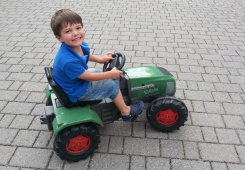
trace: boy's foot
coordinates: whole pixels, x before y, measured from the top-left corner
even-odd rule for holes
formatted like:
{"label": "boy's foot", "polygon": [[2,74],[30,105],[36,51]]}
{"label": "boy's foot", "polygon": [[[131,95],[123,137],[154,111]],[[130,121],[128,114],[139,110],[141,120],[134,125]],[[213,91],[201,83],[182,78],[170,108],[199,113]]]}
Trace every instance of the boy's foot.
{"label": "boy's foot", "polygon": [[142,113],[144,105],[143,101],[140,101],[134,104],[130,105],[130,114],[126,116],[122,116],[123,121],[132,121],[134,120]]}

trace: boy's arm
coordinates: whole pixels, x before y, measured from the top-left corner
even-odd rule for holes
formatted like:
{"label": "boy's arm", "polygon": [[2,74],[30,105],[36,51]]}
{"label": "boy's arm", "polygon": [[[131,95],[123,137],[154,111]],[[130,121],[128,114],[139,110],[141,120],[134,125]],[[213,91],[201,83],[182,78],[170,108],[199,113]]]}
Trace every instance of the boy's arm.
{"label": "boy's arm", "polygon": [[114,79],[118,79],[122,73],[122,71],[115,69],[110,70],[112,71],[102,72],[95,72],[97,73],[90,72],[86,70],[85,71],[84,73],[79,76],[79,78],[84,80],[91,81],[96,81],[106,79],[110,79],[108,78]]}

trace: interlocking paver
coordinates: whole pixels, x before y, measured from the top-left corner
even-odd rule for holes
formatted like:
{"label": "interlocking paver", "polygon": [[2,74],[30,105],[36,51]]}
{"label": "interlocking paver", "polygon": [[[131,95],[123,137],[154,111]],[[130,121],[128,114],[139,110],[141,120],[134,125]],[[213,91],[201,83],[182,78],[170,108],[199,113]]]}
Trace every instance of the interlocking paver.
{"label": "interlocking paver", "polygon": [[2,112],[5,113],[20,114],[26,115],[30,114],[31,110],[33,109],[35,104],[33,103],[29,103],[13,102],[9,102],[5,108],[4,108]]}
{"label": "interlocking paver", "polygon": [[7,165],[8,162],[11,158],[16,148],[17,147],[7,146],[0,146],[0,164],[3,165]]}
{"label": "interlocking paver", "polygon": [[140,138],[126,137],[124,143],[124,153],[129,154],[136,155],[153,156],[160,156],[160,152],[159,147],[160,147],[160,143],[158,139],[154,139]]}
{"label": "interlocking paver", "polygon": [[27,146],[31,147],[34,143],[38,135],[38,131],[24,130],[20,130],[14,140],[12,144],[12,145],[17,146]]}
{"label": "interlocking paver", "polygon": [[[91,160],[91,161],[90,169],[93,170],[102,169],[100,170],[116,169],[121,170],[128,169],[129,167],[129,156],[123,155],[118,155],[100,154],[94,154],[94,155]],[[111,163],[106,163],[109,162]]]}
{"label": "interlocking paver", "polygon": [[181,141],[167,140],[161,140],[161,156],[165,157],[178,158],[184,158],[184,152],[183,145]]}
{"label": "interlocking paver", "polygon": [[147,157],[146,168],[147,169],[161,170],[162,169],[166,170],[170,170],[170,161],[167,159],[163,158]]}
{"label": "interlocking paver", "polygon": [[239,138],[238,137],[235,131],[236,130],[230,129],[223,129],[217,128],[216,131],[218,139],[220,143],[235,144],[240,144]]}
{"label": "interlocking paver", "polygon": [[211,167],[209,162],[200,161],[188,160],[183,160],[173,159],[172,162],[172,169],[175,170],[180,170],[178,169],[187,170],[197,170],[195,169],[202,170],[211,170]]}
{"label": "interlocking paver", "polygon": [[205,143],[201,143],[199,144],[200,150],[201,158],[205,160],[212,161],[218,161],[222,162],[223,161],[228,162],[239,163],[239,159],[234,147],[235,146],[230,145],[218,144]]}
{"label": "interlocking paver", "polygon": [[122,137],[112,136],[110,139],[109,148],[109,152],[112,153],[116,153],[121,154],[123,151],[123,139]]}
{"label": "interlocking paver", "polygon": [[146,168],[145,157],[141,156],[132,156],[131,158],[130,169],[133,170],[145,170]]}
{"label": "interlocking paver", "polygon": [[205,126],[219,127],[223,127],[225,126],[223,122],[222,117],[221,115],[214,114],[200,113],[196,113],[192,112],[194,113],[190,113],[194,125]]}
{"label": "interlocking paver", "polygon": [[43,149],[31,148],[18,147],[11,160],[10,161],[10,165],[15,166],[37,168],[45,168],[48,163],[50,156],[52,151],[47,149]]}
{"label": "interlocking paver", "polygon": [[[45,169],[49,170],[54,169],[66,170],[71,169],[145,169],[204,169],[221,170],[244,169],[245,119],[245,51],[244,10],[245,4],[243,0],[202,1],[194,0],[183,1],[125,0],[115,2],[106,0],[96,1],[69,1],[61,0],[55,4],[45,0],[32,3],[26,0],[22,1],[12,0],[13,1],[2,0],[0,8],[0,132],[0,169],[13,169],[24,170]],[[166,68],[177,79],[176,96],[182,99],[186,104],[189,110],[189,119],[180,130],[169,133],[158,132],[150,127],[144,112],[134,123],[126,123],[119,120],[100,129],[101,142],[99,147],[91,158],[75,163],[70,163],[63,161],[52,151],[55,135],[48,130],[46,126],[40,124],[39,115],[43,113],[45,104],[44,93],[47,83],[43,68],[47,66],[52,66],[53,60],[60,45],[53,35],[50,26],[50,18],[56,10],[63,7],[70,8],[81,14],[86,31],[85,39],[90,44],[92,54],[99,54],[111,51],[124,53],[127,58],[125,67],[152,65]],[[89,63],[90,67],[103,68],[97,64]]]}

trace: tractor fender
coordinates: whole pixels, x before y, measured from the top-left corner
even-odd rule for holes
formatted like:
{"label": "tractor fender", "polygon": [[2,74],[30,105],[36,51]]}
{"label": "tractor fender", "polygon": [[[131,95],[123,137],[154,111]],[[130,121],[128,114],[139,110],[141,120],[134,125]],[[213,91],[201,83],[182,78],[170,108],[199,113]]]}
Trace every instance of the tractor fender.
{"label": "tractor fender", "polygon": [[101,119],[96,112],[91,109],[90,108],[89,106],[79,107],[70,108],[62,107],[56,107],[54,104],[54,111],[56,116],[55,117],[52,124],[53,126],[54,133],[56,134],[65,129],[66,128],[76,125],[86,123],[92,123],[96,124],[100,126],[103,126],[103,123]]}

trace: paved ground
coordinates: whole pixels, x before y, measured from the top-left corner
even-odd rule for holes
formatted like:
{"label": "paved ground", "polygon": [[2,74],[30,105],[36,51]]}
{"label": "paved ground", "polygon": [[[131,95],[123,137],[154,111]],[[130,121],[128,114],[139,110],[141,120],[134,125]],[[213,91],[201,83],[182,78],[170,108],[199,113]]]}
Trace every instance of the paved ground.
{"label": "paved ground", "polygon": [[[19,169],[86,169],[93,170],[97,169],[138,170],[176,169],[197,170],[237,170],[245,169],[245,1],[241,0],[181,0],[118,0],[82,0],[61,0],[57,1],[41,0],[32,2],[28,0],[1,0],[0,5],[0,138],[0,169],[14,170]],[[91,44],[93,54],[99,54],[108,51],[119,51],[125,53],[127,57],[127,66],[151,65],[162,66],[169,70],[177,79],[177,96],[185,101],[189,109],[189,119],[185,126],[173,133],[166,134],[154,131],[148,124],[144,115],[133,123],[116,122],[101,129],[101,143],[99,148],[93,156],[87,160],[71,164],[60,160],[52,151],[53,136],[44,125],[40,125],[39,114],[43,112],[45,99],[44,90],[47,84],[43,68],[46,66],[51,65],[59,44],[54,38],[49,27],[50,18],[54,11],[61,8],[70,8],[82,15],[86,29],[86,40]]]}

